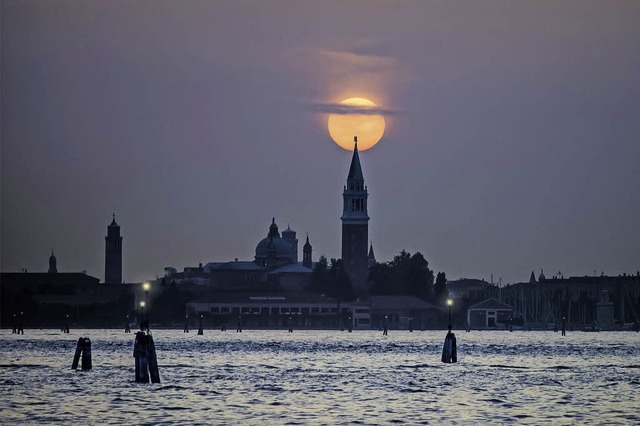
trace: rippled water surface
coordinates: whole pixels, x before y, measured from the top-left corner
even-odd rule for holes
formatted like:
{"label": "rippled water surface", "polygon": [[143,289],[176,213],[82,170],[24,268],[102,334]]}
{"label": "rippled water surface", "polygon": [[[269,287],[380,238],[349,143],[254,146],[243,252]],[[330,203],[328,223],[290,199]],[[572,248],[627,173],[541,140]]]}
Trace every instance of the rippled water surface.
{"label": "rippled water surface", "polygon": [[[459,360],[458,364],[441,364],[439,358],[445,331],[390,331],[388,337],[374,331],[343,332],[333,331],[254,331],[236,332],[206,331],[204,336],[173,330],[154,330],[162,384],[134,384],[133,335],[117,330],[73,330],[69,335],[54,331],[26,330],[26,335],[14,335],[3,329],[0,335],[0,424],[38,423],[133,424],[151,423],[212,424],[339,424],[346,423],[379,424],[458,423],[462,424],[494,422],[572,424],[640,424],[640,334],[627,332],[570,333],[565,337],[553,332],[457,332]],[[92,338],[93,370],[87,373],[70,369],[77,339],[83,335]]]}

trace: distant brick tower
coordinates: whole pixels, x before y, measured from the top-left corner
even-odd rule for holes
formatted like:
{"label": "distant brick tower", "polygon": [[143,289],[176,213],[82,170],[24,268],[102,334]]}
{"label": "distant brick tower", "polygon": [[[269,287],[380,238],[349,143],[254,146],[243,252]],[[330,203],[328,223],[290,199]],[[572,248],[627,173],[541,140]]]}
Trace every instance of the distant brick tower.
{"label": "distant brick tower", "polygon": [[354,149],[346,185],[343,191],[343,213],[341,217],[342,225],[342,258],[345,269],[351,281],[354,291],[358,297],[367,297],[368,247],[368,225],[369,217],[367,213],[367,205],[368,193],[365,185],[357,148],[357,137],[354,137]]}
{"label": "distant brick tower", "polygon": [[53,251],[53,249],[51,255],[49,259],[49,264],[48,273],[53,274],[57,273],[58,272],[57,267],[57,261]]}
{"label": "distant brick tower", "polygon": [[115,215],[114,213],[112,222],[108,227],[108,233],[105,239],[106,243],[105,262],[105,284],[118,284],[122,283],[122,236],[120,236],[120,228],[115,219]]}

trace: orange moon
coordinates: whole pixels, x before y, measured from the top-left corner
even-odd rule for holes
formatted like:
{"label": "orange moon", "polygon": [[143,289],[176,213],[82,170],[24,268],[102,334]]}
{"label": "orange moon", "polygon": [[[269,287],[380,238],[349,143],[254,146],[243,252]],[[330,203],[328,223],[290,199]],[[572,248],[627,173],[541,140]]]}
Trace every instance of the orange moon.
{"label": "orange moon", "polygon": [[[376,145],[383,136],[385,128],[385,122],[384,117],[380,114],[364,114],[355,112],[353,113],[340,114],[334,113],[330,114],[328,120],[328,127],[329,133],[334,142],[341,147],[347,150],[352,151],[354,147],[354,136],[358,136],[358,150],[366,150]],[[365,98],[353,97],[344,100],[339,103],[342,105],[364,108],[377,107],[375,103]]]}

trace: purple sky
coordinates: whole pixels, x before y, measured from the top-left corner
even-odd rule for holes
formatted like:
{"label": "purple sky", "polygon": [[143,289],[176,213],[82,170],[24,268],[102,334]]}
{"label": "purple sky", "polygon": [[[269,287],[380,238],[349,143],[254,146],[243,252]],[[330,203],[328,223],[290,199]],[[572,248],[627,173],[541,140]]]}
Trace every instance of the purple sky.
{"label": "purple sky", "polygon": [[256,244],[266,235],[273,215],[282,231],[288,222],[302,240],[308,231],[315,256],[340,257],[341,196],[352,154],[334,145],[326,129],[327,116],[317,108],[353,96],[368,97],[388,111],[386,134],[376,147],[360,155],[370,195],[370,234],[378,260],[388,260],[403,249],[422,252],[436,271],[445,271],[448,277],[503,278],[504,282],[527,280],[531,270],[568,275],[635,273],[640,267],[640,1],[348,1],[226,1],[20,1],[2,2],[2,198],[1,271],[45,271],[50,250],[55,249],[59,271],[85,271],[104,280],[104,237],[114,211],[124,236],[123,278],[130,282],[162,275],[165,265],[181,268],[211,261],[252,260]]}

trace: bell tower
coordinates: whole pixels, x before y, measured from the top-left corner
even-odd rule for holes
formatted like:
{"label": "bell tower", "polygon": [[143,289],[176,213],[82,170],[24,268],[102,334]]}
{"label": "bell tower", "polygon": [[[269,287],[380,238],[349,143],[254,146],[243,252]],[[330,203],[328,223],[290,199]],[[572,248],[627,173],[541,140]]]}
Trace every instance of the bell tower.
{"label": "bell tower", "polygon": [[308,234],[306,237],[306,242],[303,247],[303,266],[308,267],[306,268],[312,269],[313,264],[312,259],[312,247],[309,241]]}
{"label": "bell tower", "polygon": [[115,219],[115,215],[114,213],[112,222],[108,227],[108,232],[105,238],[106,245],[105,260],[105,284],[122,284],[122,241],[123,237],[120,234],[120,228]]}
{"label": "bell tower", "polygon": [[367,188],[364,184],[364,179],[359,158],[356,135],[354,139],[354,149],[346,185],[343,191],[343,213],[341,217],[342,225],[342,258],[345,269],[351,281],[355,293],[360,297],[365,297],[367,293],[368,253],[368,225],[369,217],[367,213],[367,203],[368,195]]}

